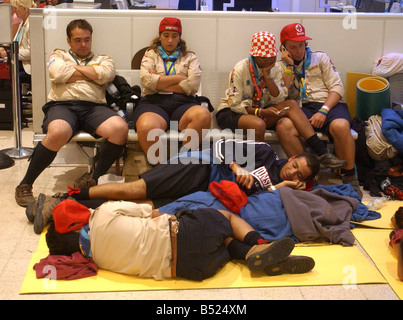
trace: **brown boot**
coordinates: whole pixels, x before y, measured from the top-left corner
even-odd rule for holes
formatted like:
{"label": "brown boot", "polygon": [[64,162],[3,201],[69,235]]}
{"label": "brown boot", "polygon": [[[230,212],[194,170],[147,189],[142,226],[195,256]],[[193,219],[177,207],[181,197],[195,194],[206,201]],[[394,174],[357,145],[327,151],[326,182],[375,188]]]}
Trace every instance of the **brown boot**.
{"label": "brown boot", "polygon": [[81,177],[77,178],[74,183],[74,188],[89,188],[96,185],[97,184],[95,180],[93,179],[92,178],[92,173],[84,173]]}
{"label": "brown boot", "polygon": [[308,272],[313,269],[315,265],[315,261],[311,257],[303,256],[289,256],[284,260],[276,264],[268,265],[265,269],[266,274],[272,276],[284,274],[299,274]]}
{"label": "brown boot", "polygon": [[245,258],[247,265],[250,270],[260,270],[265,268],[269,265],[276,264],[286,259],[290,254],[294,248],[295,244],[291,238],[287,237],[271,243],[266,244],[256,245],[251,248],[247,254]]}
{"label": "brown boot", "polygon": [[15,190],[15,199],[18,205],[23,206],[21,207],[26,207],[31,203],[35,201],[32,190],[32,185],[24,184],[17,186]]}
{"label": "brown boot", "polygon": [[32,215],[34,218],[34,232],[37,234],[41,234],[46,225],[53,219],[52,211],[55,206],[63,200],[60,198],[56,198],[51,196],[47,196],[41,193],[38,197],[36,204],[32,209]]}

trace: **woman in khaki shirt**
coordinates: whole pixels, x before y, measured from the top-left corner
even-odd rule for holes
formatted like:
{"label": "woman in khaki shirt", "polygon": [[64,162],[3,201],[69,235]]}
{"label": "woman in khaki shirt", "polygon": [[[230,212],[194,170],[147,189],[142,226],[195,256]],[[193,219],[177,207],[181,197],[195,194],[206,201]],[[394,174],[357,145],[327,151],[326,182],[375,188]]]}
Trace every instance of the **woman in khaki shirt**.
{"label": "woman in khaki shirt", "polygon": [[[133,118],[138,136],[139,143],[143,151],[147,155],[149,163],[156,164],[165,159],[160,150],[150,149],[156,140],[148,138],[148,133],[154,129],[165,131],[170,128],[180,131],[187,130],[190,135],[184,139],[183,144],[187,149],[197,148],[202,139],[202,129],[210,129],[211,117],[208,109],[200,105],[194,97],[199,88],[202,74],[197,57],[194,53],[187,50],[185,41],[181,37],[182,31],[181,20],[167,17],[162,20],[159,27],[159,36],[154,39],[150,47],[143,57],[140,70],[140,75],[145,97],[143,97],[134,112]],[[195,131],[199,139],[191,139]]]}

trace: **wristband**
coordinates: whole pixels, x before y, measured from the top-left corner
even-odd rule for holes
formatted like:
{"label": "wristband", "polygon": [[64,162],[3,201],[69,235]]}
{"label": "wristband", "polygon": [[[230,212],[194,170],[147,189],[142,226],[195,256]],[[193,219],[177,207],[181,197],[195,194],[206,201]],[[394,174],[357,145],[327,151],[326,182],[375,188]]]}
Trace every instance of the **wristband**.
{"label": "wristband", "polygon": [[328,106],[324,105],[320,108],[326,110],[328,113],[330,110],[330,108]]}
{"label": "wristband", "polygon": [[328,115],[328,112],[325,110],[321,108],[322,109],[318,110],[318,113],[320,113],[326,116]]}
{"label": "wristband", "polygon": [[295,74],[291,71],[286,69],[285,68],[284,73],[291,75]]}
{"label": "wristband", "polygon": [[259,108],[255,108],[255,116],[258,116],[257,113],[259,110]]}

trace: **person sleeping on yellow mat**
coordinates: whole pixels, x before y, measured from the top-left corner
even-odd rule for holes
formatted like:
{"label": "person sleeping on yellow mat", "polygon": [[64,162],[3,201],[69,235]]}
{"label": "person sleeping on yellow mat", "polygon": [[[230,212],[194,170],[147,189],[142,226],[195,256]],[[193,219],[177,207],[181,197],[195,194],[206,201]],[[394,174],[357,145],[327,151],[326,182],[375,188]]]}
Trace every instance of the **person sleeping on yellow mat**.
{"label": "person sleeping on yellow mat", "polygon": [[288,237],[269,243],[245,221],[238,216],[228,211],[209,208],[179,211],[175,215],[162,213],[152,209],[151,205],[122,201],[106,202],[90,213],[89,209],[83,206],[84,210],[88,210],[88,224],[75,222],[83,221],[78,213],[72,214],[68,207],[70,203],[75,209],[78,203],[68,199],[57,205],[53,211],[53,220],[46,234],[46,239],[50,255],[72,255],[78,251],[86,257],[92,258],[98,268],[114,272],[152,278],[159,280],[172,277],[176,277],[199,281],[211,277],[226,263],[232,259],[244,260],[251,271],[264,271],[269,275],[276,275],[286,273],[305,273],[313,269],[315,264],[313,258],[302,256],[290,256],[295,244],[294,240]]}

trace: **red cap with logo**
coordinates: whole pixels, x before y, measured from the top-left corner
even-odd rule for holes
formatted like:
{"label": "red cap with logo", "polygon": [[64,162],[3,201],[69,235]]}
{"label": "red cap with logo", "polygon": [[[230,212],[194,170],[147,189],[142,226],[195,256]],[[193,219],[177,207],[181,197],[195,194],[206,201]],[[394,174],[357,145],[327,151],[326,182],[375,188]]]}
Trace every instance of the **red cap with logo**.
{"label": "red cap with logo", "polygon": [[312,40],[312,38],[308,37],[305,36],[305,29],[302,25],[298,23],[294,23],[286,26],[283,28],[280,34],[280,42],[283,43],[287,40],[297,41],[297,42],[309,40]]}
{"label": "red cap with logo", "polygon": [[176,18],[170,17],[166,17],[160,22],[159,29],[159,33],[163,32],[164,31],[175,31],[181,34],[182,34],[182,29],[181,20]]}

